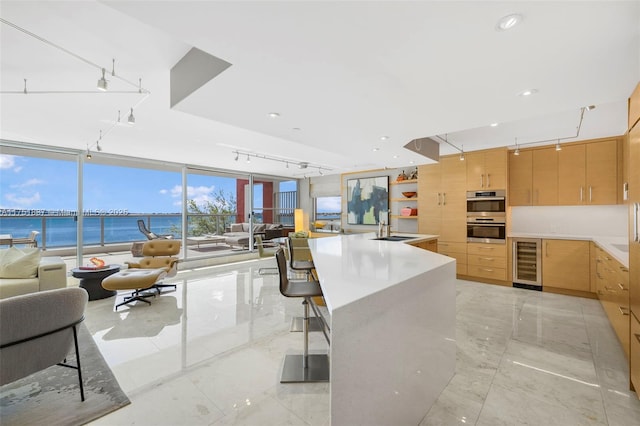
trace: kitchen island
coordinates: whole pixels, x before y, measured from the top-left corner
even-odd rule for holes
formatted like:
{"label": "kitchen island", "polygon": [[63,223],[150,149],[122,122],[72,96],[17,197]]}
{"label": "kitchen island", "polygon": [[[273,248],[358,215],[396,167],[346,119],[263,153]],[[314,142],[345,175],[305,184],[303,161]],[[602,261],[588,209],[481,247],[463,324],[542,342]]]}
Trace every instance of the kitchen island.
{"label": "kitchen island", "polygon": [[[309,245],[331,319],[330,378],[330,413],[332,425],[418,425],[453,375],[456,356],[455,329],[455,260],[402,242],[375,240],[375,233],[336,236],[309,240]],[[437,236],[421,236],[428,239]]]}

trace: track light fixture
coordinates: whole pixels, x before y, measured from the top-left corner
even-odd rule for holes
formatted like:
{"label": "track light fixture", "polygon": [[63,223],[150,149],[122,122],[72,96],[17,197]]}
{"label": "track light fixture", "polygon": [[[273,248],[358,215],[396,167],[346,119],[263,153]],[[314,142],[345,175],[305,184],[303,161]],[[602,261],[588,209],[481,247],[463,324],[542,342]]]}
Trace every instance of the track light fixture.
{"label": "track light fixture", "polygon": [[105,68],[102,68],[102,77],[98,80],[97,87],[99,90],[103,91],[107,91],[108,85],[108,83],[105,77],[105,72],[106,72]]}
{"label": "track light fixture", "polygon": [[90,149],[87,143],[86,157],[86,159],[91,159],[92,157]]}
{"label": "track light fixture", "polygon": [[296,165],[300,169],[304,169],[311,168],[318,169],[319,174],[324,176],[324,172],[333,170],[330,168],[319,165],[312,164],[308,162],[302,161],[299,162],[294,160],[288,159],[279,158],[255,153],[239,151],[240,150],[235,150],[231,152],[236,155],[235,156],[234,160],[238,162],[240,155],[245,156],[246,154],[246,162],[250,163],[252,157],[256,158],[284,163],[286,168],[289,169],[290,167],[290,163]]}
{"label": "track light fixture", "polygon": [[562,149],[562,148],[560,144],[559,140],[558,138],[555,148],[556,151],[561,151]]}
{"label": "track light fixture", "polygon": [[133,108],[131,108],[130,113],[130,115],[128,117],[127,122],[132,125],[135,124],[135,118],[133,114]]}
{"label": "track light fixture", "polygon": [[519,156],[520,154],[519,148],[517,140],[517,138],[515,138],[516,149],[515,150],[514,154],[515,156]]}
{"label": "track light fixture", "polygon": [[465,156],[463,146],[462,145],[460,151],[461,151],[459,159],[461,160],[459,161],[465,161]]}

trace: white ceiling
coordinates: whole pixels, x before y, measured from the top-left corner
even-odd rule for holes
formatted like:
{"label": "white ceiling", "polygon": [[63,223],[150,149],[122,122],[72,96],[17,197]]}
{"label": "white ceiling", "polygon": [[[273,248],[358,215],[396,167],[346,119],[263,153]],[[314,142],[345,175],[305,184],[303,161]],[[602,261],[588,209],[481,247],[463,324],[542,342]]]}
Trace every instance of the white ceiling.
{"label": "white ceiling", "polygon": [[[150,96],[112,92],[135,89],[110,76],[110,92],[81,94],[11,94],[6,91],[22,91],[26,77],[28,91],[95,91],[100,70],[0,22],[0,138],[80,149],[95,145],[101,129],[105,134],[100,144],[104,152],[211,167],[297,177],[317,175],[317,169],[285,168],[285,163],[256,159],[234,162],[234,149],[329,168],[332,173],[425,163],[424,158],[401,147],[412,139],[445,134],[450,142],[466,151],[549,139],[579,140],[623,134],[626,128],[626,100],[640,78],[640,1],[513,1],[509,2],[293,1],[222,2],[218,1],[0,1],[0,17],[110,71],[114,57],[116,74],[136,83],[140,77]],[[171,110],[169,103],[169,71],[193,46],[233,64]],[[503,33],[494,29],[499,18],[511,13],[523,14],[523,23]],[[120,109],[122,119],[135,107],[136,125],[113,124]],[[579,137],[575,137],[581,107],[593,104],[598,108],[585,114]],[[532,87],[539,92],[527,98],[516,94]],[[440,155],[455,153],[455,149],[443,143]],[[280,118],[269,118],[269,112],[279,112]]]}

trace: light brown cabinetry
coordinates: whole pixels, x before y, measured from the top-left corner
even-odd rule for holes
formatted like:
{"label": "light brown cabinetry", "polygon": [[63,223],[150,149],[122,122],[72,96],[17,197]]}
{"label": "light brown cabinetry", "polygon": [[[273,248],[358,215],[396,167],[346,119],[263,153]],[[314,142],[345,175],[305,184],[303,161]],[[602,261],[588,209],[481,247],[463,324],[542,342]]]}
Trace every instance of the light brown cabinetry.
{"label": "light brown cabinetry", "polygon": [[509,195],[508,202],[511,206],[558,205],[558,156],[555,147],[526,150],[521,150],[517,157],[512,151],[509,158]]}
{"label": "light brown cabinetry", "polygon": [[481,151],[466,154],[465,159],[467,174],[467,190],[506,189],[507,173],[507,153],[506,149],[493,149],[495,150]]}
{"label": "light brown cabinetry", "polygon": [[543,286],[545,290],[559,289],[582,292],[586,293],[590,292],[590,266],[589,245],[588,241],[543,239],[542,244],[542,266]]}
{"label": "light brown cabinetry", "polygon": [[596,280],[596,289],[598,297],[619,340],[628,358],[630,354],[630,346],[629,331],[630,327],[629,294],[629,270],[605,251],[593,243],[592,248],[595,252],[595,275],[591,277]]}
{"label": "light brown cabinetry", "polygon": [[617,171],[618,159],[617,150],[618,142],[614,139],[597,142],[564,146],[558,153],[558,189],[559,205],[604,205],[617,203]]}
{"label": "light brown cabinetry", "polygon": [[507,281],[507,244],[495,244],[467,243],[467,258],[468,268],[467,275],[473,277],[477,277],[494,280]]}
{"label": "light brown cabinetry", "polygon": [[638,218],[640,206],[640,120],[640,82],[629,100],[629,121],[628,148],[629,156],[628,160],[629,216],[629,276],[630,330],[630,374],[632,385],[636,389],[636,394],[640,396],[640,261],[640,242],[637,238],[640,231],[638,230],[639,222]]}
{"label": "light brown cabinetry", "polygon": [[438,241],[436,240],[431,240],[429,241],[423,241],[415,243],[412,243],[411,245],[427,250],[438,253]]}
{"label": "light brown cabinetry", "polygon": [[457,274],[466,274],[466,194],[465,190],[466,180],[466,166],[464,161],[460,161],[458,156],[441,157],[439,164],[425,165],[419,167],[418,196],[418,233],[439,235],[438,242],[438,252],[456,258]]}

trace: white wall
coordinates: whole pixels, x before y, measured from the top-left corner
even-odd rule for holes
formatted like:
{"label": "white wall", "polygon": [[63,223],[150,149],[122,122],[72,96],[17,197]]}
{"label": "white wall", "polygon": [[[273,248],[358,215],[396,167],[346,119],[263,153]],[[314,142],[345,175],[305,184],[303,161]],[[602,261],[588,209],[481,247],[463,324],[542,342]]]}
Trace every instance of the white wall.
{"label": "white wall", "polygon": [[628,209],[626,205],[608,205],[604,206],[551,206],[511,207],[511,233],[527,233],[560,234],[582,236],[593,236],[624,237],[628,235]]}

